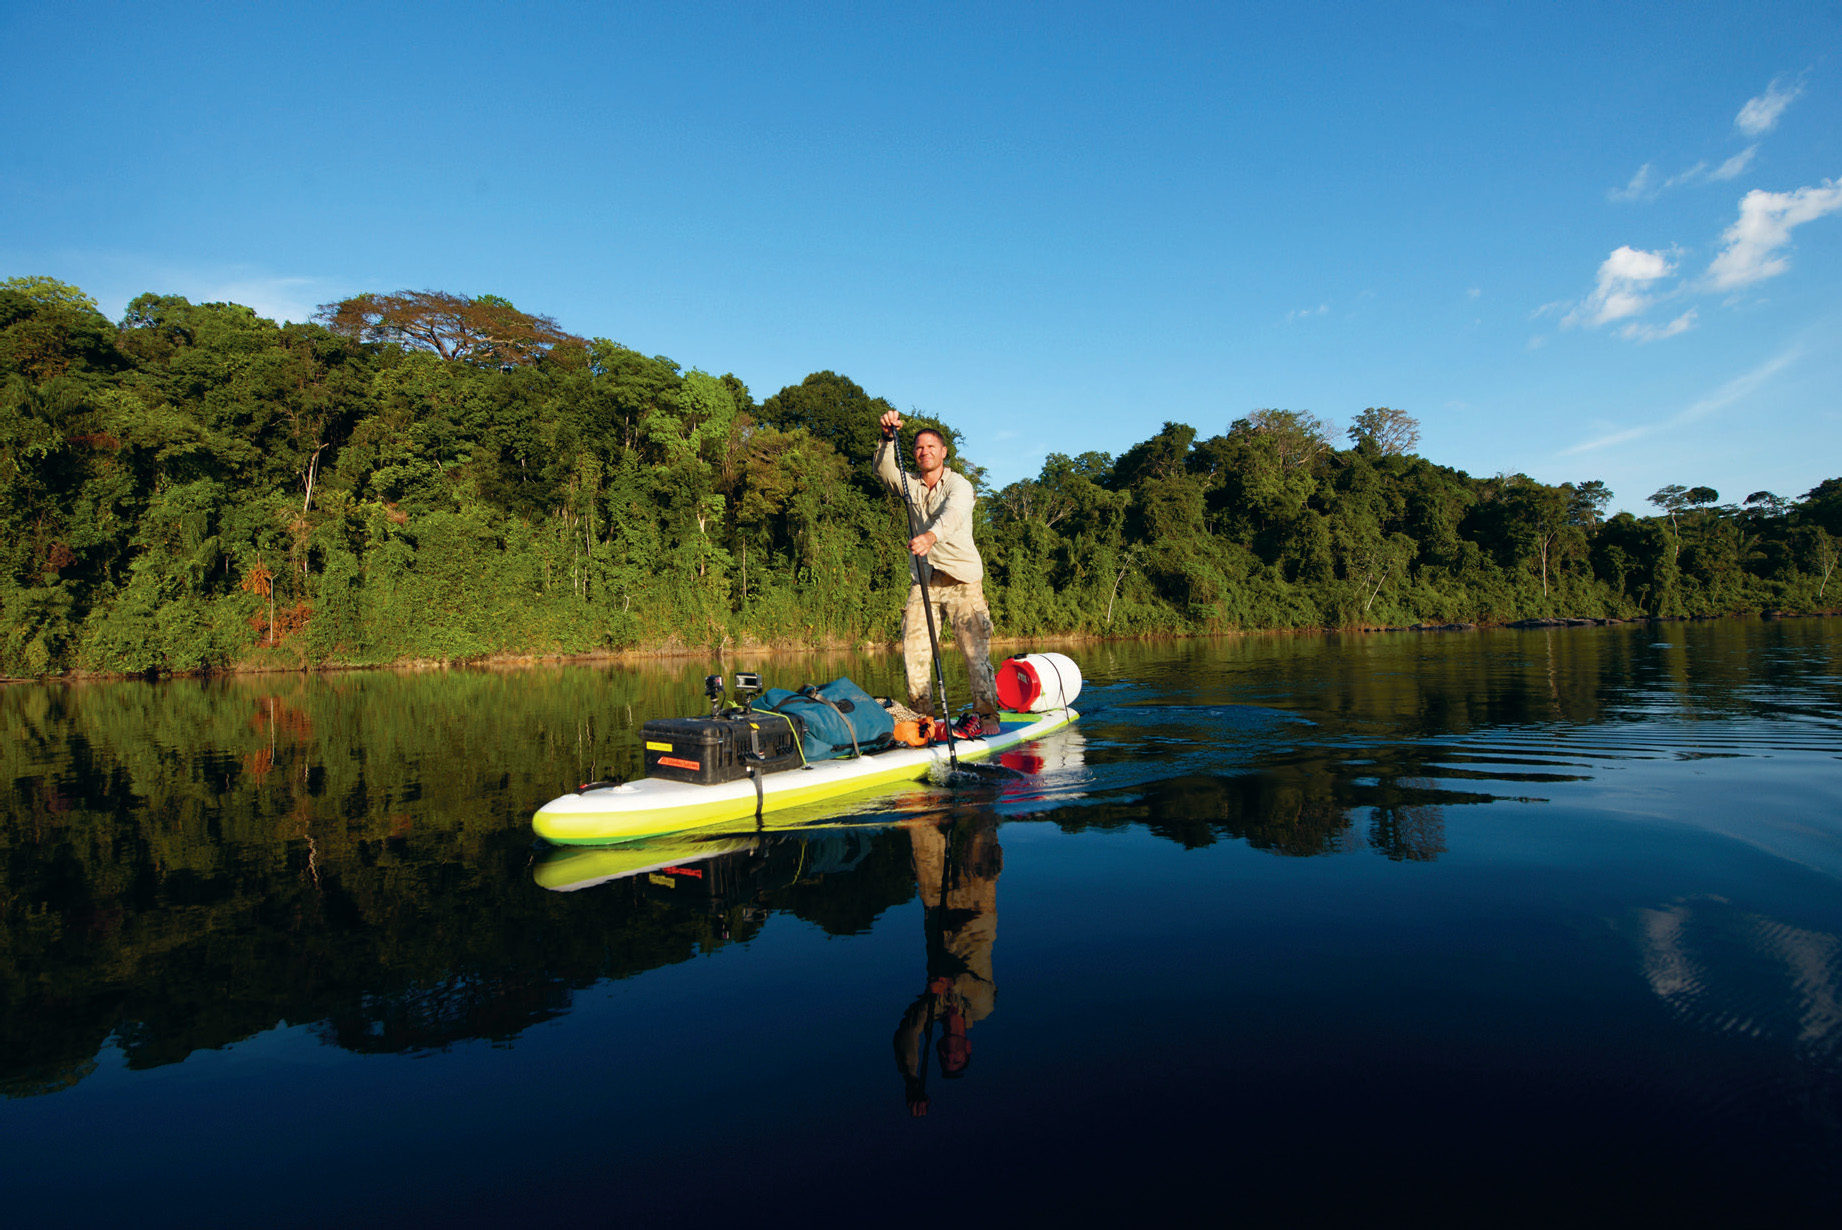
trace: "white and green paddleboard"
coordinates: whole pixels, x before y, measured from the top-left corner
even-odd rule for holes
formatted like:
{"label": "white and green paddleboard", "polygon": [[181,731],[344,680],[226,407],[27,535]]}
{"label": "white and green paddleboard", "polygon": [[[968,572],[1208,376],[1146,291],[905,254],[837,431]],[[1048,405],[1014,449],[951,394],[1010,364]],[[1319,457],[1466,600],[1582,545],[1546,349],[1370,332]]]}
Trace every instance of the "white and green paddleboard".
{"label": "white and green paddleboard", "polygon": [[[646,778],[616,786],[604,786],[563,795],[538,808],[531,825],[538,836],[556,845],[600,845],[689,831],[770,812],[835,799],[886,784],[920,780],[950,761],[945,743],[921,748],[901,747],[856,758],[834,759],[760,777],[759,799],[754,779],[707,785]],[[979,761],[1037,739],[1073,722],[1080,715],[1070,707],[1028,713],[1001,713],[999,734],[956,742],[957,758],[962,761]]]}

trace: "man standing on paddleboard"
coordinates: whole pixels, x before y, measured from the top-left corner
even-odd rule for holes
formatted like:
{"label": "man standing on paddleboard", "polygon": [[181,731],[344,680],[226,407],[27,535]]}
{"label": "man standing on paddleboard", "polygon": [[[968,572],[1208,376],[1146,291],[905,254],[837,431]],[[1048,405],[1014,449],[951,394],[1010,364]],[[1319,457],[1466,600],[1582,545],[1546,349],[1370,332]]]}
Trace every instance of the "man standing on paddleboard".
{"label": "man standing on paddleboard", "polygon": [[[903,624],[905,668],[910,707],[930,713],[931,649],[921,580],[925,568],[927,589],[942,638],[950,628],[968,662],[973,705],[981,717],[985,734],[997,734],[999,705],[988,651],[992,624],[982,589],[983,563],[973,539],[974,488],[968,479],[945,466],[949,446],[940,432],[924,427],[914,437],[915,474],[909,477],[907,498],[912,501],[911,525],[921,531],[909,540],[911,583]],[[882,441],[875,456],[876,475],[899,497],[904,495],[904,476],[896,461],[903,418],[892,409],[881,416]]]}

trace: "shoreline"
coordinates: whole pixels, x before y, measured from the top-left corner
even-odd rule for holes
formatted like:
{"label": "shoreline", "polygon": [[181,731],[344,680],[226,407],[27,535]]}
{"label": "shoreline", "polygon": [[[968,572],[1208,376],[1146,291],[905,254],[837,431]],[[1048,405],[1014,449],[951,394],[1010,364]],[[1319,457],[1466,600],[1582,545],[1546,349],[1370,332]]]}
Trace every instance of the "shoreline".
{"label": "shoreline", "polygon": [[[863,642],[799,646],[731,644],[726,640],[718,646],[690,647],[669,642],[646,647],[576,653],[498,653],[469,658],[439,659],[405,659],[383,663],[279,666],[246,662],[191,671],[130,673],[73,671],[37,677],[0,677],[0,686],[57,682],[72,683],[262,675],[329,674],[372,671],[424,672],[460,669],[517,670],[540,666],[589,664],[649,660],[711,658],[727,660],[742,652],[784,657],[850,652],[880,654],[900,652],[898,642]],[[1074,647],[1112,642],[1146,642],[1228,637],[1395,633],[1447,633],[1502,629],[1521,630],[1715,621],[1725,619],[1775,620],[1842,616],[1842,610],[1800,611],[1770,611],[1713,615],[1605,617],[1544,617],[1485,624],[1459,623],[1338,627],[1230,629],[1181,633],[1110,636],[1088,633],[1064,633],[1033,637],[993,637],[989,644],[995,649]]]}

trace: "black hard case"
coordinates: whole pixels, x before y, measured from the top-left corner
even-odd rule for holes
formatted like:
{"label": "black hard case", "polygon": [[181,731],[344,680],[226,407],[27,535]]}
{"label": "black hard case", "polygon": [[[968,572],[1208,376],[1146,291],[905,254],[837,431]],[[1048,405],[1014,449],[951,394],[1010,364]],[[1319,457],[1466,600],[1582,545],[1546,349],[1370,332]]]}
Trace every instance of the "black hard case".
{"label": "black hard case", "polygon": [[[651,720],[642,725],[645,776],[698,784],[716,784],[745,778],[752,764],[758,773],[772,773],[800,767],[803,762],[799,744],[798,719],[789,715],[739,712],[718,717],[698,717]],[[757,747],[763,758],[751,757]]]}

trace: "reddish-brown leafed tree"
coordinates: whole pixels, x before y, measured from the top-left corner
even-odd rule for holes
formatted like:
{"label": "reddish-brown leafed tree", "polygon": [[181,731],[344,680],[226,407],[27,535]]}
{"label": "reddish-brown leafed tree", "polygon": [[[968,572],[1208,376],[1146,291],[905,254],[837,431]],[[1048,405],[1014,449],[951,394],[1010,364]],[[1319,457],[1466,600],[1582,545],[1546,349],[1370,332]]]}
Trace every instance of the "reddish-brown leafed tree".
{"label": "reddish-brown leafed tree", "polygon": [[403,291],[392,295],[369,293],[321,306],[316,316],[332,331],[364,342],[398,342],[407,347],[430,351],[445,359],[484,364],[528,364],[541,359],[557,347],[582,347],[584,340],[561,329],[552,318],[522,312],[497,295],[466,296],[434,291]]}

